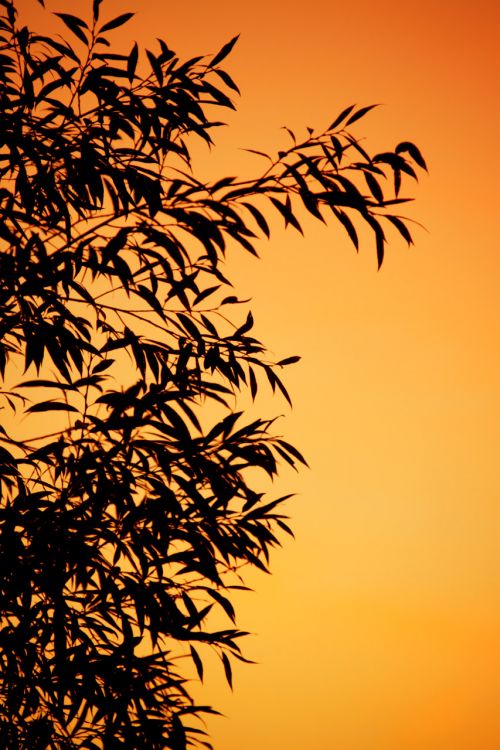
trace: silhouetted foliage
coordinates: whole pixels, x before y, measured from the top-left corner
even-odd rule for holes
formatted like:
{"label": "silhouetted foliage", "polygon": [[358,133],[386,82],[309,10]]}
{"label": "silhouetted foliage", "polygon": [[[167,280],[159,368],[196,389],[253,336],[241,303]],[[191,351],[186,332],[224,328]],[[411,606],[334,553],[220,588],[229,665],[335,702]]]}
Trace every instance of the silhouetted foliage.
{"label": "silhouetted foliage", "polygon": [[[88,22],[72,14],[57,13],[69,37],[40,35],[16,24],[16,10],[11,0],[0,0],[0,368],[6,386],[0,395],[10,426],[0,428],[0,561],[0,745],[9,749],[183,749],[194,743],[209,746],[204,731],[191,720],[213,709],[193,704],[179,658],[187,654],[201,678],[205,644],[215,650],[231,683],[231,659],[242,659],[237,627],[215,630],[210,625],[210,609],[219,608],[235,623],[230,591],[242,584],[242,567],[266,568],[279,531],[290,532],[279,507],[285,498],[269,499],[260,490],[255,468],[273,478],[280,460],[293,466],[305,462],[298,450],[276,434],[272,419],[248,419],[235,409],[237,392],[247,388],[254,399],[265,380],[289,399],[278,372],[297,356],[273,364],[252,332],[252,314],[238,312],[240,303],[223,271],[226,250],[239,246],[254,255],[257,237],[270,235],[266,214],[276,211],[299,232],[299,206],[323,222],[330,213],[344,227],[357,249],[357,221],[373,232],[379,266],[385,249],[384,223],[394,225],[407,242],[412,242],[405,220],[388,212],[403,200],[399,195],[402,174],[415,178],[414,165],[426,167],[417,148],[406,141],[391,151],[370,156],[346,129],[370,109],[349,107],[324,131],[298,140],[290,130],[291,146],[268,160],[266,171],[253,180],[226,177],[206,185],[191,170],[190,148],[194,138],[212,144],[213,111],[233,107],[230,96],[238,87],[221,65],[237,39],[232,39],[214,56],[181,61],[163,40],[154,52],[133,46],[128,55],[115,52],[107,36],[130,19],[131,12],[103,22],[97,0]],[[32,414],[38,430],[22,436]]]}

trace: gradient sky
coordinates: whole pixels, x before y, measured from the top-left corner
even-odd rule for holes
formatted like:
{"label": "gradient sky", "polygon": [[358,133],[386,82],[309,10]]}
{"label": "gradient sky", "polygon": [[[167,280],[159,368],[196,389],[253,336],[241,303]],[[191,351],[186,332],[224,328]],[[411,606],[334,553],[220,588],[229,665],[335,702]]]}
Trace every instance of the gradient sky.
{"label": "gradient sky", "polygon": [[[237,148],[277,149],[286,142],[281,126],[324,128],[347,104],[383,104],[355,126],[373,151],[391,147],[403,139],[418,143],[431,170],[413,190],[417,199],[407,212],[426,227],[414,229],[415,247],[409,250],[395,235],[378,274],[374,247],[367,242],[357,257],[337,226],[323,227],[306,221],[306,239],[278,230],[269,244],[262,242],[260,263],[239,253],[230,264],[237,291],[252,298],[257,333],[278,356],[303,355],[285,379],[296,403],[282,429],[306,453],[312,467],[298,476],[284,472],[277,492],[298,491],[289,509],[297,539],[273,555],[273,575],[252,577],[255,592],[239,598],[239,626],[256,634],[247,640],[247,654],[260,664],[236,669],[235,692],[231,695],[219,672],[210,673],[200,697],[223,711],[228,718],[210,720],[209,727],[217,750],[497,750],[500,746],[500,500],[498,472],[500,281],[499,232],[499,55],[500,4],[494,0],[423,2],[264,2],[149,0],[121,36],[151,47],[160,35],[183,57],[215,52],[238,31],[242,36],[226,66],[243,90],[237,113],[228,115],[229,128],[219,131],[213,155],[200,154],[200,174],[221,175],[260,171],[260,162]],[[109,0],[102,5],[107,17],[138,8],[138,3]],[[85,13],[86,3],[46,0],[51,10]],[[289,411],[284,404],[263,401],[263,415]],[[33,0],[22,0],[34,23],[42,12]]]}

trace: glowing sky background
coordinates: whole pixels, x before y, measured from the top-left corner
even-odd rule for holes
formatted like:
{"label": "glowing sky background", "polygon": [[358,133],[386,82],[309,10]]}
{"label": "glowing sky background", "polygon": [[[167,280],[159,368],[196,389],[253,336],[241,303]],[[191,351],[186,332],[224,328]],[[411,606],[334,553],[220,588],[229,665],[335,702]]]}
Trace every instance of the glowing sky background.
{"label": "glowing sky background", "polygon": [[[237,112],[226,117],[230,127],[217,133],[217,150],[201,159],[200,171],[212,175],[258,173],[261,163],[238,148],[277,149],[287,142],[280,126],[324,128],[347,104],[383,104],[354,127],[372,150],[381,150],[407,139],[419,144],[431,170],[413,190],[417,199],[407,212],[426,227],[414,227],[415,247],[410,250],[394,235],[381,271],[377,273],[375,250],[369,241],[357,256],[339,228],[306,222],[306,239],[280,231],[260,246],[261,262],[239,255],[230,264],[237,293],[251,297],[257,333],[278,356],[303,355],[286,378],[296,406],[283,422],[283,430],[307,455],[312,469],[297,476],[285,472],[277,490],[299,494],[288,507],[297,539],[273,555],[273,575],[251,578],[256,591],[239,599],[239,626],[256,634],[247,640],[246,652],[259,666],[237,668],[233,695],[218,674],[209,674],[202,697],[229,717],[210,721],[209,728],[217,750],[497,750],[500,746],[500,499],[498,474],[500,281],[499,232],[499,55],[500,5],[494,0],[422,2],[291,2],[208,0],[150,0],[122,34],[151,48],[160,35],[183,57],[215,52],[239,31],[242,37],[226,65],[242,90]],[[106,17],[137,8],[135,1],[110,0],[103,5]],[[87,3],[46,0],[50,9],[85,14]],[[263,400],[263,415],[289,411],[284,404]],[[34,22],[42,13],[33,0],[22,3]]]}

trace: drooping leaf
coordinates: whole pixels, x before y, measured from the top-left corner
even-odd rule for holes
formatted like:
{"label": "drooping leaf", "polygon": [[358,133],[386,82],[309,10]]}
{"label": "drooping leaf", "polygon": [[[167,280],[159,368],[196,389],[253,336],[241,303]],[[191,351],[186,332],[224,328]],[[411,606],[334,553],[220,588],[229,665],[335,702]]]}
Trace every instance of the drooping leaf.
{"label": "drooping leaf", "polygon": [[394,225],[400,234],[406,241],[409,245],[413,244],[413,240],[410,231],[404,222],[401,218],[393,215],[387,215],[386,218],[388,221]]}
{"label": "drooping leaf", "polygon": [[83,20],[72,14],[64,13],[55,13],[55,15],[60,18],[70,31],[81,41],[85,44],[88,44],[88,39],[84,30],[88,30],[88,26]]}
{"label": "drooping leaf", "polygon": [[201,682],[203,682],[204,670],[202,661],[197,651],[192,644],[190,646],[190,650],[193,661],[199,678]]}
{"label": "drooping leaf", "polygon": [[241,93],[238,87],[230,75],[225,71],[221,69],[216,69],[214,72],[221,78],[228,87],[234,91],[239,94]]}
{"label": "drooping leaf", "polygon": [[252,215],[261,230],[262,230],[268,239],[270,236],[270,231],[269,226],[264,216],[256,207],[249,203],[245,202],[243,204],[248,210]]}
{"label": "drooping leaf", "polygon": [[221,655],[223,666],[227,682],[230,688],[232,689],[233,685],[232,673],[232,669],[231,664],[229,658],[224,651]]}
{"label": "drooping leaf", "polygon": [[411,142],[405,141],[397,145],[395,149],[395,153],[399,154],[407,152],[415,162],[420,167],[427,171],[427,166],[425,160],[417,146]]}

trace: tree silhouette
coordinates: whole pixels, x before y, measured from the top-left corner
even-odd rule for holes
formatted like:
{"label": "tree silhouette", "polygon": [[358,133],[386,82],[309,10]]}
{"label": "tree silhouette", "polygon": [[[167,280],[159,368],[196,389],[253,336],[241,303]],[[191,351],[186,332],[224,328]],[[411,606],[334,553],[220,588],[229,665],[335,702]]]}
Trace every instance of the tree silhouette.
{"label": "tree silhouette", "polygon": [[410,142],[371,157],[347,128],[372,109],[349,107],[323,132],[309,131],[274,157],[264,154],[266,170],[254,179],[227,177],[208,183],[198,180],[191,167],[190,148],[196,139],[212,144],[213,111],[234,107],[230,95],[239,89],[221,65],[236,41],[235,37],[214,56],[181,61],[162,39],[156,52],[133,47],[127,55],[116,52],[107,37],[131,18],[130,12],[103,23],[95,0],[89,22],[68,13],[56,13],[70,36],[46,36],[17,25],[14,2],[0,0],[0,372],[6,385],[0,395],[6,420],[0,431],[0,620],[0,745],[10,750],[150,748],[180,750],[196,743],[210,748],[205,732],[193,719],[213,709],[193,704],[186,678],[186,654],[202,679],[204,647],[215,650],[231,683],[231,659],[241,659],[238,628],[213,629],[210,611],[219,608],[235,624],[230,591],[243,585],[245,565],[266,569],[278,532],[290,532],[280,509],[284,496],[272,499],[261,492],[256,469],[273,478],[280,460],[294,467],[305,461],[297,449],[280,437],[272,419],[250,419],[236,409],[236,395],[247,388],[254,399],[265,382],[290,400],[278,372],[298,356],[273,363],[252,332],[253,320],[223,274],[225,253],[238,246],[255,255],[256,238],[271,235],[266,216],[277,211],[298,232],[301,207],[321,221],[332,214],[358,248],[357,224],[366,224],[374,236],[379,267],[384,256],[384,224],[392,224],[409,244],[408,222],[391,212],[400,202],[401,175],[415,176],[414,166],[426,167],[419,150]]}

